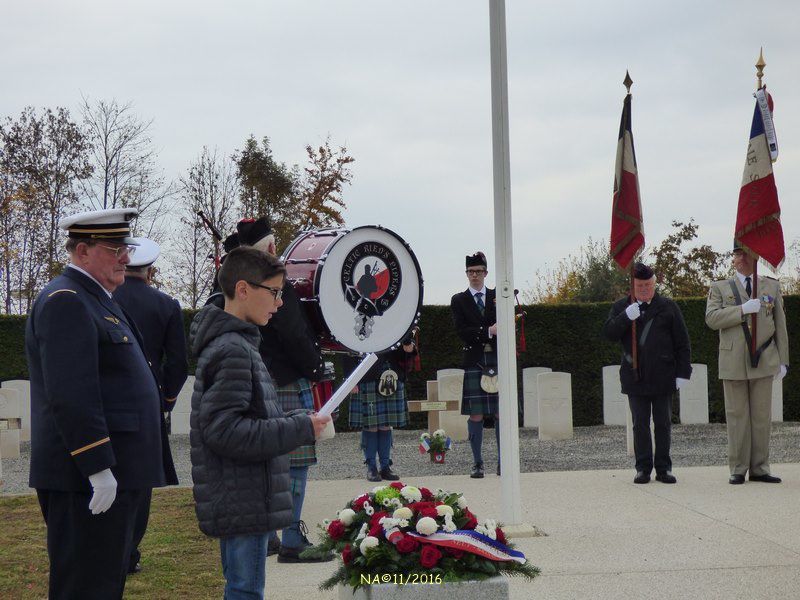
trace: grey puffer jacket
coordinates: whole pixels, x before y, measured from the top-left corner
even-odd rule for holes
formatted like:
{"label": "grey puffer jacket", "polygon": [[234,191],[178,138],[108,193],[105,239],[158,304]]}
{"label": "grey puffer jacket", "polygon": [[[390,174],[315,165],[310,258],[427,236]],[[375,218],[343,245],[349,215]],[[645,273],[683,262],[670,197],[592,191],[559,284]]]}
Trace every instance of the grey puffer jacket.
{"label": "grey puffer jacket", "polygon": [[207,305],[197,314],[190,328],[190,345],[193,355],[198,358],[190,421],[190,432],[193,490],[200,530],[209,536],[220,537],[264,533],[290,525],[292,518],[288,452],[300,445],[314,443],[313,422],[304,414],[286,417],[278,407],[275,389],[258,351],[260,336],[257,326],[245,322],[212,305]]}

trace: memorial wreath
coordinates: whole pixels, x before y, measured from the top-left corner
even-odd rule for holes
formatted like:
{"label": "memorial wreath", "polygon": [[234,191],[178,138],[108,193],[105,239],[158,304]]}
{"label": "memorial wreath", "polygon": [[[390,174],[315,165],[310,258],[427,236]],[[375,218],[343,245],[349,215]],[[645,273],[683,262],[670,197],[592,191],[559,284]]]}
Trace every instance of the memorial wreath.
{"label": "memorial wreath", "polygon": [[445,453],[450,450],[452,445],[451,439],[443,429],[437,429],[432,436],[425,432],[420,437],[419,449],[421,454],[429,454],[431,462],[440,463],[445,463]]}
{"label": "memorial wreath", "polygon": [[398,481],[358,496],[337,513],[336,520],[322,522],[322,542],[306,553],[337,553],[341,561],[339,569],[319,586],[323,590],[330,589],[340,583],[355,588],[368,584],[418,580],[440,583],[484,579],[501,574],[534,578],[540,573],[507,539],[501,527],[490,518],[482,522],[470,511],[462,494],[439,489],[434,492],[424,487],[406,486]]}

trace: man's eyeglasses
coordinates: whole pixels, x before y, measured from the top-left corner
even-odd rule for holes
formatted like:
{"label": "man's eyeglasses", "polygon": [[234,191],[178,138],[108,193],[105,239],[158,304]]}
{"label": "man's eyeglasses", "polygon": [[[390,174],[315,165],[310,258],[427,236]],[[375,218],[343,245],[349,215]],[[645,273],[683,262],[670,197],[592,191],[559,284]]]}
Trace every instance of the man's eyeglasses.
{"label": "man's eyeglasses", "polygon": [[465,271],[468,276],[471,275],[479,275],[484,273],[487,271],[484,269],[468,269]]}
{"label": "man's eyeglasses", "polygon": [[116,259],[120,259],[124,257],[130,257],[134,255],[137,247],[136,246],[128,245],[119,246],[115,247],[103,245],[98,243],[99,244],[94,244],[106,249],[114,253]]}
{"label": "man's eyeglasses", "polygon": [[266,286],[248,281],[247,283],[252,286],[260,288],[265,289],[272,293],[276,301],[281,299],[283,294],[283,289],[274,287]]}

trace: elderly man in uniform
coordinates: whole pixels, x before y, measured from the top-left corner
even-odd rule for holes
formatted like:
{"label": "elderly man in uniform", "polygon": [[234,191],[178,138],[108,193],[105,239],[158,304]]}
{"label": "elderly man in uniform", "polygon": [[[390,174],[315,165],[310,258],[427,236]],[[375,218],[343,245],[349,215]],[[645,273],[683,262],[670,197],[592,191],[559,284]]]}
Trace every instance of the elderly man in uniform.
{"label": "elderly man in uniform", "polygon": [[[259,350],[266,366],[275,383],[279,405],[286,414],[299,410],[313,410],[312,382],[320,380],[324,373],[324,364],[319,344],[298,297],[290,281],[286,277],[282,292],[282,307],[261,330],[262,339]],[[276,531],[271,534],[268,546],[268,555],[278,553],[278,562],[288,563],[332,561],[333,554],[314,554],[301,558],[300,554],[310,546],[305,523],[301,518],[309,467],[317,463],[315,444],[299,446],[289,454],[293,504],[293,523],[284,529],[279,541]],[[268,218],[262,217],[258,219],[243,219],[237,225],[237,231],[225,240],[226,252],[236,245],[250,246],[273,256],[277,254],[275,239]]]}
{"label": "elderly man in uniform", "polygon": [[[138,247],[126,266],[125,283],[115,290],[113,297],[132,318],[142,335],[145,354],[158,378],[162,401],[161,410],[168,413],[174,408],[177,397],[187,378],[188,370],[186,342],[182,312],[178,301],[151,286],[155,268],[154,264],[160,254],[160,246],[149,238],[133,238]],[[147,490],[143,495],[135,527],[129,573],[136,573],[141,570],[139,545],[146,531],[150,508],[151,491]]]}
{"label": "elderly man in uniform", "polygon": [[462,399],[461,413],[468,416],[468,433],[474,461],[470,478],[484,478],[484,464],[482,455],[483,425],[484,416],[492,415],[495,419],[495,433],[498,450],[497,474],[500,475],[498,400],[496,385],[497,353],[497,337],[495,290],[486,288],[485,279],[488,273],[486,257],[483,252],[477,252],[471,256],[466,256],[466,273],[469,283],[468,289],[451,297],[451,311],[456,331],[464,346],[463,367],[465,371]]}
{"label": "elderly man in uniform", "polygon": [[[758,297],[751,298],[755,289],[753,278],[755,259],[735,241],[733,262],[736,273],[734,278],[713,283],[709,291],[705,322],[711,329],[719,331],[719,377],[723,383],[728,439],[729,484],[743,484],[748,470],[750,481],[780,483],[781,479],[771,474],[769,460],[769,441],[771,430],[771,409],[772,387],[775,376],[783,378],[787,371],[789,362],[788,339],[780,285],[777,280],[767,277],[758,277]],[[757,314],[757,336],[755,356],[751,356],[751,317]]]}
{"label": "elderly man in uniform", "polygon": [[[628,395],[633,424],[636,475],[633,483],[644,484],[649,483],[654,466],[656,471],[656,480],[669,485],[678,481],[671,471],[672,463],[670,455],[672,402],[674,392],[688,382],[692,372],[690,343],[687,329],[681,311],[673,301],[655,293],[655,274],[651,268],[638,262],[634,267],[634,300],[627,296],[617,301],[612,307],[603,329],[606,338],[621,343],[623,351],[620,370],[622,392]],[[632,349],[631,328],[635,321],[637,325],[637,370],[632,367]],[[655,442],[655,457],[650,428],[651,412],[654,426]]]}
{"label": "elderly man in uniform", "polygon": [[137,508],[148,489],[178,483],[166,440],[158,381],[147,360],[142,339],[131,317],[112,299],[112,292],[124,282],[125,268],[135,247],[130,236],[129,220],[138,213],[133,209],[112,209],[78,214],[61,220],[60,227],[68,231],[67,249],[70,261],[65,271],[47,284],[36,299],[26,325],[26,352],[31,380],[32,426],[30,486],[35,488],[47,528],[50,599],[110,599],[122,597],[129,564]]}

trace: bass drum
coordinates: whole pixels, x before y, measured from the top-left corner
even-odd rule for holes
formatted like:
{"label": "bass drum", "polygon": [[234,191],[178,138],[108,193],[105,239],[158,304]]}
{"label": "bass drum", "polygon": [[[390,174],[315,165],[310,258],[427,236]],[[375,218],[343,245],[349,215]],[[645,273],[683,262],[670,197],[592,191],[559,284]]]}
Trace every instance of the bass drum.
{"label": "bass drum", "polygon": [[286,265],[287,275],[305,307],[323,349],[332,352],[360,353],[381,352],[397,348],[419,322],[423,296],[423,282],[419,264],[409,245],[398,234],[379,226],[364,226],[351,229],[323,229],[304,232],[291,243],[281,258]]}

